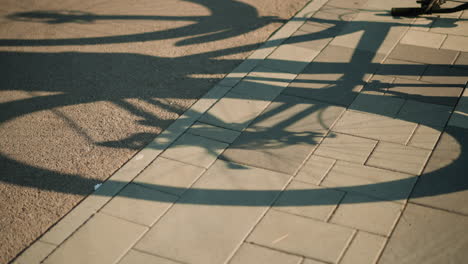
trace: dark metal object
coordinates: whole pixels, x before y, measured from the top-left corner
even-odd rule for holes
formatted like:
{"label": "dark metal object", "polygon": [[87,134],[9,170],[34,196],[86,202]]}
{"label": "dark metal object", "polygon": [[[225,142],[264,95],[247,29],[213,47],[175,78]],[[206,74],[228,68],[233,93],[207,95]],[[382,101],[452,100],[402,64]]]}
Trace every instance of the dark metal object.
{"label": "dark metal object", "polygon": [[417,2],[422,6],[419,8],[415,8],[411,7],[405,8],[392,8],[391,13],[392,16],[405,16],[412,17],[424,14],[443,13],[451,13],[463,10],[468,9],[468,3],[461,4],[455,7],[451,8],[441,8],[441,5],[447,1],[445,0],[418,0]]}

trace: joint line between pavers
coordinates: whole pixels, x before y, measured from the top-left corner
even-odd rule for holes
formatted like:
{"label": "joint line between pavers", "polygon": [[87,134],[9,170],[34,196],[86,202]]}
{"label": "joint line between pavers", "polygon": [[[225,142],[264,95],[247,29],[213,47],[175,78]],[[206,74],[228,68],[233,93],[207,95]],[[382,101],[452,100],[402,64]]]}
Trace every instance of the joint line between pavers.
{"label": "joint line between pavers", "polygon": [[338,264],[341,262],[345,254],[348,250],[351,244],[354,240],[357,235],[358,231],[359,230],[353,230],[353,234],[351,236],[348,240],[346,245],[339,256],[337,261],[335,262]]}
{"label": "joint line between pavers", "polygon": [[335,159],[333,159],[333,162],[329,169],[327,170],[321,178],[318,183],[318,186],[322,186],[321,185],[327,176],[328,176],[330,172],[335,166],[337,162],[337,160]]}
{"label": "joint line between pavers", "polygon": [[172,261],[177,263],[184,264],[191,264],[189,263],[178,260],[173,259],[166,256],[159,255],[152,252],[150,252],[140,249],[132,248],[132,250],[137,251],[141,253],[142,253],[158,257]]}
{"label": "joint line between pavers", "polygon": [[349,192],[344,191],[339,189],[331,188],[328,189],[335,190],[336,190],[343,193],[339,200],[336,204],[332,211],[330,212],[325,221],[326,223],[330,223],[331,218],[332,218],[338,209],[338,208],[342,202]]}
{"label": "joint line between pavers", "polygon": [[273,248],[266,245],[260,244],[250,241],[248,242],[244,242],[246,243],[261,247],[267,249],[271,250],[276,251],[290,255],[300,257],[306,259],[304,258],[311,259],[317,261],[321,263],[330,264],[335,264],[335,263],[327,261],[320,259],[315,258],[308,256],[306,256],[291,252],[281,249],[277,248]]}
{"label": "joint line between pavers", "polygon": [[289,179],[285,185],[278,193],[271,203],[266,209],[264,213],[259,217],[257,221],[251,228],[237,246],[235,247],[230,256],[229,255],[224,263],[228,263],[233,257],[238,250],[245,241],[251,234],[253,231],[259,224],[274,205],[282,194],[290,184],[293,180],[293,176],[289,175]]}
{"label": "joint line between pavers", "polygon": [[[69,239],[70,239],[73,234],[74,234],[84,225],[97,213],[97,211],[93,211],[95,212],[82,223],[68,236],[58,245],[56,245],[54,249],[45,257],[39,262],[42,263],[48,259],[53,253],[59,249],[61,245],[62,245]],[[43,237],[47,232],[40,236]],[[39,238],[36,242],[40,241],[40,239]],[[28,247],[25,251],[30,248]],[[40,242],[45,242],[43,241],[42,241]],[[58,225],[58,222],[57,223]]]}

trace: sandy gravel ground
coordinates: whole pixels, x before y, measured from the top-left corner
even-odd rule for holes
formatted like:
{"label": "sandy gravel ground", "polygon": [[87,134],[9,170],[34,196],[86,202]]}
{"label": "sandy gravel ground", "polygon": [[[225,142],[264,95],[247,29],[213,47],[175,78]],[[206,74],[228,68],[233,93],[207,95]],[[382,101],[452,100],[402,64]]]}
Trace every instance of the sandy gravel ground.
{"label": "sandy gravel ground", "polygon": [[226,74],[236,66],[287,19],[303,7],[307,0],[245,0],[241,1],[219,0],[142,0],[128,1],[66,0],[62,1],[42,0],[0,0],[0,258],[0,263],[7,263],[63,216],[93,189],[94,184],[103,181],[167,126]]}

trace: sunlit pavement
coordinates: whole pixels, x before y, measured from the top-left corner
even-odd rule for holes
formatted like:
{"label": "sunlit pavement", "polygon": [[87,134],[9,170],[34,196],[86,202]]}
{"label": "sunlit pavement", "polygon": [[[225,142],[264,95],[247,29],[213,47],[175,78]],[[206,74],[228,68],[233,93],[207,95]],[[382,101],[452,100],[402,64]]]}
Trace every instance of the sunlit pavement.
{"label": "sunlit pavement", "polygon": [[468,257],[468,90],[468,11],[420,18],[392,18],[387,14],[391,7],[414,5],[411,1],[367,1],[319,0],[311,2],[260,47],[102,185],[16,259],[17,263],[231,263],[463,263]]}

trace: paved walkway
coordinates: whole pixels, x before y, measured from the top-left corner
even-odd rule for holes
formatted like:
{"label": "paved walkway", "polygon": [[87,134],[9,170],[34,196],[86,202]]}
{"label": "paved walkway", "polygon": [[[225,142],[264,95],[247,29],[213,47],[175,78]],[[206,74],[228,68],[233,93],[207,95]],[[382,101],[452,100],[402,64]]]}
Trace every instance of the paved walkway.
{"label": "paved walkway", "polygon": [[14,263],[243,263],[463,263],[468,257],[468,116],[468,11],[416,19],[388,17],[390,7],[409,5],[411,1],[317,0],[311,2],[263,45],[168,128],[21,255]]}

